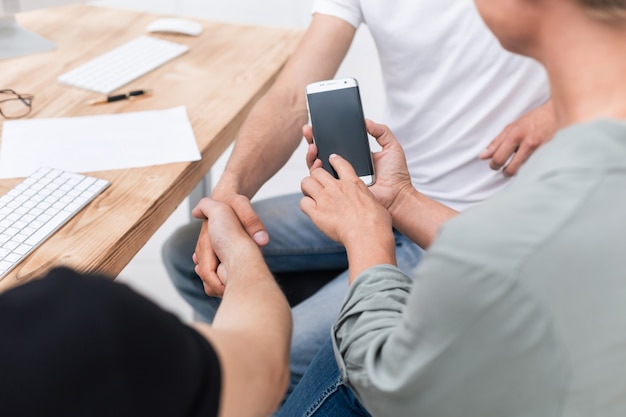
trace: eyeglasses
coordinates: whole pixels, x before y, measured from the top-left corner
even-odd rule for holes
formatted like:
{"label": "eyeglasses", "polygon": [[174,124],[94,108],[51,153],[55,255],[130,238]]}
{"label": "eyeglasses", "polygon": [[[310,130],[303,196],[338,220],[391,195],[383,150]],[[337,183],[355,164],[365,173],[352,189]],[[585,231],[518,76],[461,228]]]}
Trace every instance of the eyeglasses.
{"label": "eyeglasses", "polygon": [[10,89],[0,90],[0,115],[7,119],[18,119],[26,116],[31,112],[32,106],[31,106],[34,95],[30,94],[19,94]]}

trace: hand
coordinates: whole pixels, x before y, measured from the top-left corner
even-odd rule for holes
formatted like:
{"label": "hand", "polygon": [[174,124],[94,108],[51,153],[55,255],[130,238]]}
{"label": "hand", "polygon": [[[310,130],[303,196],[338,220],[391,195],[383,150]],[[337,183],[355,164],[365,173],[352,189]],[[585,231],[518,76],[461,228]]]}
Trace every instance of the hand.
{"label": "hand", "polygon": [[386,125],[377,124],[370,120],[366,120],[366,126],[369,134],[373,136],[382,148],[381,150],[372,154],[376,175],[376,183],[370,187],[371,192],[375,195],[377,199],[385,208],[389,210],[400,194],[405,191],[414,189],[406,162],[405,154],[401,146],[393,134]]}
{"label": "hand", "polygon": [[521,166],[539,146],[551,139],[557,128],[552,102],[549,101],[543,105],[527,113],[517,120],[506,127],[488,146],[480,155],[480,159],[491,159],[490,168],[497,171],[503,167],[502,171],[505,176],[514,176]]}
{"label": "hand", "polygon": [[192,256],[192,259],[195,265],[195,271],[202,281],[205,293],[209,296],[222,298],[224,293],[224,282],[219,278],[217,270],[220,263],[217,255],[213,252],[208,231],[208,221],[204,220],[202,223],[195,250]]}
{"label": "hand", "polygon": [[340,178],[335,178],[320,166],[314,166],[309,177],[304,178],[301,185],[304,196],[301,201],[300,206],[304,213],[308,215],[317,227],[330,238],[345,246],[348,255],[349,267],[349,282],[352,283],[365,269],[382,264],[395,264],[395,245],[390,214],[378,202],[375,197],[356,174],[351,165],[338,155],[331,155],[329,162]]}
{"label": "hand", "polygon": [[196,264],[195,270],[203,282],[205,291],[208,295],[222,297],[228,281],[229,271],[229,265],[245,263],[248,256],[262,257],[260,251],[255,243],[244,229],[239,219],[232,208],[226,204],[204,197],[193,210],[192,215],[199,219],[204,219],[193,259]]}
{"label": "hand", "polygon": [[300,207],[312,220],[317,227],[330,238],[347,247],[353,242],[364,239],[371,239],[375,241],[377,233],[390,234],[392,229],[391,218],[386,209],[380,205],[374,196],[356,174],[352,166],[344,159],[337,155],[331,155],[330,162],[340,178],[336,179],[321,167],[315,166],[310,170],[310,176],[303,179],[301,186],[304,196],[301,201]]}
{"label": "hand", "polygon": [[308,144],[306,156],[306,160],[307,166],[311,172],[313,168],[315,164],[316,167],[322,167],[322,162],[317,157],[317,148],[313,140],[312,126],[308,125],[303,125],[302,132],[304,137]]}
{"label": "hand", "polygon": [[[224,192],[220,193],[219,189],[216,189],[213,195],[213,199],[217,201],[221,201],[229,205],[249,235],[259,246],[263,246],[269,243],[269,237],[264,225],[257,215],[252,206],[250,201],[246,196],[239,194],[234,194],[230,195]],[[223,282],[217,280],[217,270],[209,273],[208,268],[212,266],[217,268],[219,264],[218,258],[213,252],[209,238],[205,221],[202,226],[198,239],[195,252],[192,257],[193,261],[197,264],[201,261],[203,270],[203,275],[198,274],[203,281],[205,292],[207,295],[215,297],[222,297],[224,290]]]}
{"label": "hand", "polygon": [[228,204],[232,209],[251,238],[260,246],[266,246],[269,242],[269,235],[263,223],[254,210],[250,200],[247,196],[240,194],[221,192],[217,187],[212,196],[213,199]]}
{"label": "hand", "polygon": [[[370,120],[366,120],[366,127],[369,134],[373,136],[382,147],[380,151],[372,154],[373,161],[376,174],[376,182],[369,189],[373,193],[380,204],[389,209],[400,193],[413,187],[406,163],[405,156],[401,146],[397,141],[387,126],[375,123]],[[317,148],[313,142],[312,129],[308,124],[303,127],[303,134],[309,145],[306,156],[307,164],[311,171],[316,168],[321,167],[322,163],[317,157]]]}

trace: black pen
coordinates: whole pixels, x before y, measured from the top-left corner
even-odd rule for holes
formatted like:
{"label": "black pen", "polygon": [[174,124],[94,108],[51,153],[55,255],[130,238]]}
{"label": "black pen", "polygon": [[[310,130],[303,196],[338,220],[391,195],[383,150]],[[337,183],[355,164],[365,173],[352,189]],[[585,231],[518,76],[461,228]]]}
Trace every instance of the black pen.
{"label": "black pen", "polygon": [[117,101],[126,100],[133,100],[137,98],[149,96],[152,94],[152,90],[137,90],[127,93],[109,96],[91,100],[86,103],[90,105],[109,103]]}

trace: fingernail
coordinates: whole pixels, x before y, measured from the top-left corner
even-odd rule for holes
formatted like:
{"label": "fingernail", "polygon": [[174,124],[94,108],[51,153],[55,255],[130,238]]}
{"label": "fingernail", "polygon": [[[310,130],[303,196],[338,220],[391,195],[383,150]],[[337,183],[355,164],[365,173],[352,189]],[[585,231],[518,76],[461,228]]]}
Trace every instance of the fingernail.
{"label": "fingernail", "polygon": [[268,243],[269,239],[269,234],[265,231],[259,231],[253,235],[253,239],[257,244],[262,245]]}

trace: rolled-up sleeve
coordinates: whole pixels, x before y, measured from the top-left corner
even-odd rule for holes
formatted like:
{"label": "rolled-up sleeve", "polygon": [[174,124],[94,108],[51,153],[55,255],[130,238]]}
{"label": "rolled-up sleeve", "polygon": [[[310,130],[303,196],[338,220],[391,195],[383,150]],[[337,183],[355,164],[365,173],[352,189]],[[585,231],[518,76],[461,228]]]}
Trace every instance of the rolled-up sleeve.
{"label": "rolled-up sleeve", "polygon": [[[516,279],[497,270],[496,262],[489,264],[458,256],[454,248],[431,249],[412,279],[393,265],[380,265],[364,271],[353,283],[332,331],[335,354],[344,381],[373,416],[411,417],[415,416],[446,417],[457,415],[488,417],[506,415],[549,415],[559,409],[568,372],[568,365],[549,316],[541,302]],[[529,404],[541,405],[542,413],[528,413]]]}
{"label": "rolled-up sleeve", "polygon": [[337,361],[344,381],[349,384],[353,380],[357,385],[366,387],[372,384],[368,370],[375,369],[376,353],[383,345],[391,332],[400,322],[411,285],[411,279],[395,266],[387,265],[380,265],[364,271],[355,281],[350,288],[349,292],[338,319],[333,328],[333,342]]}

